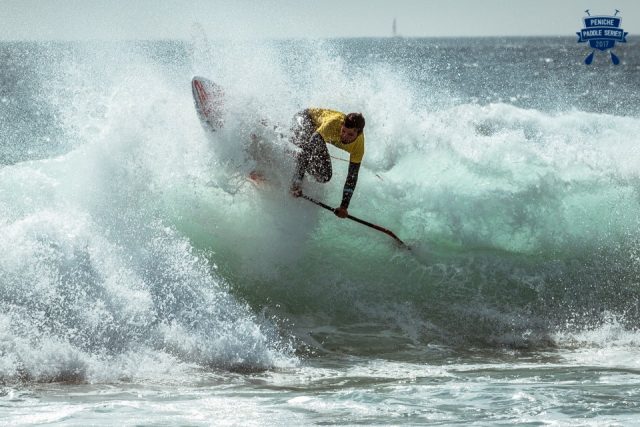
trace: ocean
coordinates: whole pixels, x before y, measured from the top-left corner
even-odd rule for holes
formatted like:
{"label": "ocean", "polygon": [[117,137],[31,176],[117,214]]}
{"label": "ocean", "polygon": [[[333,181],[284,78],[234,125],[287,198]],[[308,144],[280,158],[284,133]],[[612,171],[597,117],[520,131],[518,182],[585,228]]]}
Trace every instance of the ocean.
{"label": "ocean", "polygon": [[[640,55],[636,38],[615,50],[621,64],[613,65],[608,53],[596,52],[592,65],[582,63],[590,51],[573,38],[416,38],[297,40],[210,40],[196,27],[190,40],[111,42],[1,42],[0,52],[0,425],[459,425],[533,425],[611,426],[640,424]],[[412,250],[399,248],[389,236],[289,196],[287,181],[293,172],[286,141],[292,115],[311,106],[362,112],[366,119],[366,153],[349,213],[394,231]],[[224,89],[224,127],[214,134],[203,130],[194,108],[190,84],[192,76],[210,77]],[[334,178],[326,185],[306,181],[303,191],[332,206],[339,205],[347,170],[346,153],[332,150]],[[260,165],[271,174],[263,186],[249,181],[246,174]]]}

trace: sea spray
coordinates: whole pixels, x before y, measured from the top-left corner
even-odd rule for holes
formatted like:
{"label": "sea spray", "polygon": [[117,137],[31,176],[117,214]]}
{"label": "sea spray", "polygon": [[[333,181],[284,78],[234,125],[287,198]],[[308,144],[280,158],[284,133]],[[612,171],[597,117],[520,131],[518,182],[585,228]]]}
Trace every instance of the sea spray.
{"label": "sea spray", "polygon": [[[151,81],[147,87],[127,80],[112,88],[119,96],[106,98],[98,131],[82,126],[68,126],[77,138],[87,138],[76,149],[61,157],[9,166],[2,169],[1,209],[3,214],[0,272],[2,289],[3,337],[3,379],[10,382],[16,379],[42,381],[90,381],[107,379],[98,372],[112,372],[111,381],[136,374],[131,366],[118,370],[124,360],[173,360],[178,363],[176,369],[193,364],[215,368],[238,369],[262,369],[293,362],[287,344],[279,338],[270,321],[259,318],[230,294],[225,280],[212,271],[206,259],[162,217],[162,194],[178,182],[187,184],[198,178],[197,162],[189,161],[191,167],[175,169],[178,156],[170,150],[177,148],[156,138],[176,128],[165,114],[173,110],[165,107],[166,93],[148,101],[146,113],[140,114],[135,98],[153,88],[157,94],[162,81]],[[198,159],[196,145],[185,155]],[[175,144],[182,143],[182,135],[176,136]]]}
{"label": "sea spray", "polygon": [[[275,424],[538,424],[633,425],[638,419],[638,237],[637,233],[638,107],[638,55],[631,38],[618,66],[585,65],[573,38],[485,38],[238,41],[232,27],[252,31],[246,20],[252,11],[242,6],[237,14],[217,14],[203,25],[213,42],[195,71],[187,42],[0,43],[2,87],[0,91],[0,393],[0,423],[131,424]],[[398,251],[388,237],[288,196],[286,181],[259,188],[243,175],[256,165],[249,152],[254,132],[266,144],[274,141],[260,120],[286,125],[295,111],[310,105],[365,112],[367,151],[349,213],[388,227],[413,246],[412,252]],[[230,100],[229,131],[208,139],[193,109],[189,83],[195,73],[224,85]],[[305,191],[333,206],[339,203],[347,164],[334,158],[334,178],[328,185],[305,184]],[[230,144],[237,163],[226,161],[218,148]]]}
{"label": "sea spray", "polygon": [[[274,367],[291,354],[277,336],[292,333],[317,348],[365,354],[432,343],[436,345],[540,347],[564,344],[555,334],[570,318],[585,326],[599,323],[602,309],[619,315],[621,324],[635,324],[637,264],[632,259],[637,239],[637,118],[599,111],[559,110],[556,104],[525,102],[485,102],[462,96],[469,86],[458,87],[445,99],[452,82],[437,78],[443,65],[430,60],[398,73],[399,63],[359,50],[351,57],[329,42],[215,42],[209,76],[224,87],[229,100],[226,130],[210,138],[201,128],[193,108],[189,86],[192,70],[184,46],[117,45],[118,68],[98,52],[66,56],[64,69],[41,67],[40,74],[54,74],[46,96],[70,144],[45,159],[3,167],[0,210],[8,241],[3,242],[3,285],[8,296],[25,283],[35,283],[37,303],[5,309],[7,334],[16,344],[4,352],[8,378],[26,370],[16,367],[27,352],[35,355],[48,339],[81,373],[78,378],[92,378],[92,358],[149,357],[201,366]],[[260,121],[286,126],[294,112],[309,105],[364,112],[367,122],[367,153],[349,212],[389,228],[417,249],[412,253],[398,252],[386,235],[335,217],[287,194],[285,169],[276,186],[261,190],[242,176],[255,165],[250,155],[251,135],[258,133],[264,144],[280,143]],[[331,205],[338,205],[347,164],[335,160],[332,183],[323,186],[307,181],[305,190]],[[49,294],[60,295],[53,321],[28,308],[45,304]],[[262,312],[285,320],[281,331],[255,317]],[[95,307],[95,318],[109,320],[103,325],[83,312],[86,306]],[[30,319],[23,330],[12,329],[23,317]],[[233,162],[224,157],[221,147],[231,148]]]}

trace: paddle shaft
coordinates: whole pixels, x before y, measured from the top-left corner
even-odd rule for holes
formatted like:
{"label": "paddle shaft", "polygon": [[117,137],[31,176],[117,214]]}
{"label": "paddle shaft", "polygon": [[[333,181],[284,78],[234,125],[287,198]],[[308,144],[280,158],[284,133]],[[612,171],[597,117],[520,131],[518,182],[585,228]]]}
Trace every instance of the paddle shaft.
{"label": "paddle shaft", "polygon": [[[391,231],[385,228],[380,226],[361,219],[351,215],[347,215],[347,218],[364,225],[384,233],[388,235],[394,239],[398,244],[407,249],[411,248],[407,245]],[[324,203],[314,199],[302,193],[301,197],[325,209],[335,213],[335,209]]]}

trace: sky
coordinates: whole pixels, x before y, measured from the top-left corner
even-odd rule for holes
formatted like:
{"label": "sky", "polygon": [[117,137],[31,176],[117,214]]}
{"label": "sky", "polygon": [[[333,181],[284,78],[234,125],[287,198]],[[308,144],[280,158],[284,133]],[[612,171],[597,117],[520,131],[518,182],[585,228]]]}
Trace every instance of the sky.
{"label": "sky", "polygon": [[640,33],[640,0],[369,0],[152,0],[0,0],[0,40],[97,40],[162,39],[188,39],[194,23],[199,23],[210,38],[325,38],[348,37],[385,37],[391,35],[392,23],[395,17],[399,35],[406,37],[526,36],[574,36],[581,28],[586,8],[593,15],[611,15],[619,8],[622,19],[622,28],[632,36]]}

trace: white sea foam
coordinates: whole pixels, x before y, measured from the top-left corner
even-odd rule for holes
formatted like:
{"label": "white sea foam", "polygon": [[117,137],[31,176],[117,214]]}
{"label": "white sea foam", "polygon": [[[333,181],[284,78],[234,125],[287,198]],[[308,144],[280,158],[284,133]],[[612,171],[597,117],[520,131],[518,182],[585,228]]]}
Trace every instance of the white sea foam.
{"label": "white sea foam", "polygon": [[[226,127],[213,136],[204,133],[193,110],[188,76],[166,73],[138,52],[122,52],[122,67],[109,66],[100,55],[90,56],[81,68],[64,70],[47,93],[73,148],[63,156],[2,167],[0,173],[0,271],[2,299],[2,377],[8,379],[100,381],[136,375],[143,364],[155,363],[164,372],[173,364],[248,369],[285,366],[293,360],[289,346],[272,323],[255,314],[244,302],[312,328],[334,324],[337,347],[351,345],[339,336],[354,323],[387,328],[392,340],[408,336],[410,345],[434,339],[520,346],[550,342],[554,324],[540,320],[548,316],[563,320],[563,310],[582,312],[587,301],[571,307],[572,297],[602,280],[570,262],[576,258],[592,264],[606,254],[601,272],[614,274],[637,261],[618,257],[638,239],[638,118],[574,111],[547,112],[504,104],[456,104],[437,99],[443,88],[427,92],[386,65],[350,67],[322,43],[305,43],[309,55],[300,59],[266,42],[231,43],[214,51],[215,63],[197,65],[226,89]],[[291,164],[283,160],[277,182],[269,189],[256,189],[244,177],[257,163],[248,153],[255,133],[280,156],[288,144],[260,120],[285,130],[292,114],[308,105],[363,112],[366,118],[367,153],[349,212],[389,228],[414,246],[413,253],[398,252],[386,235],[354,223],[339,220],[305,201],[288,198],[287,185]],[[334,206],[339,204],[347,163],[335,161],[333,181],[324,187],[308,182],[304,190]],[[556,306],[543,304],[547,295],[555,296],[568,288]],[[608,309],[625,311],[630,301],[611,301]],[[609,285],[613,294],[625,284]]]}

